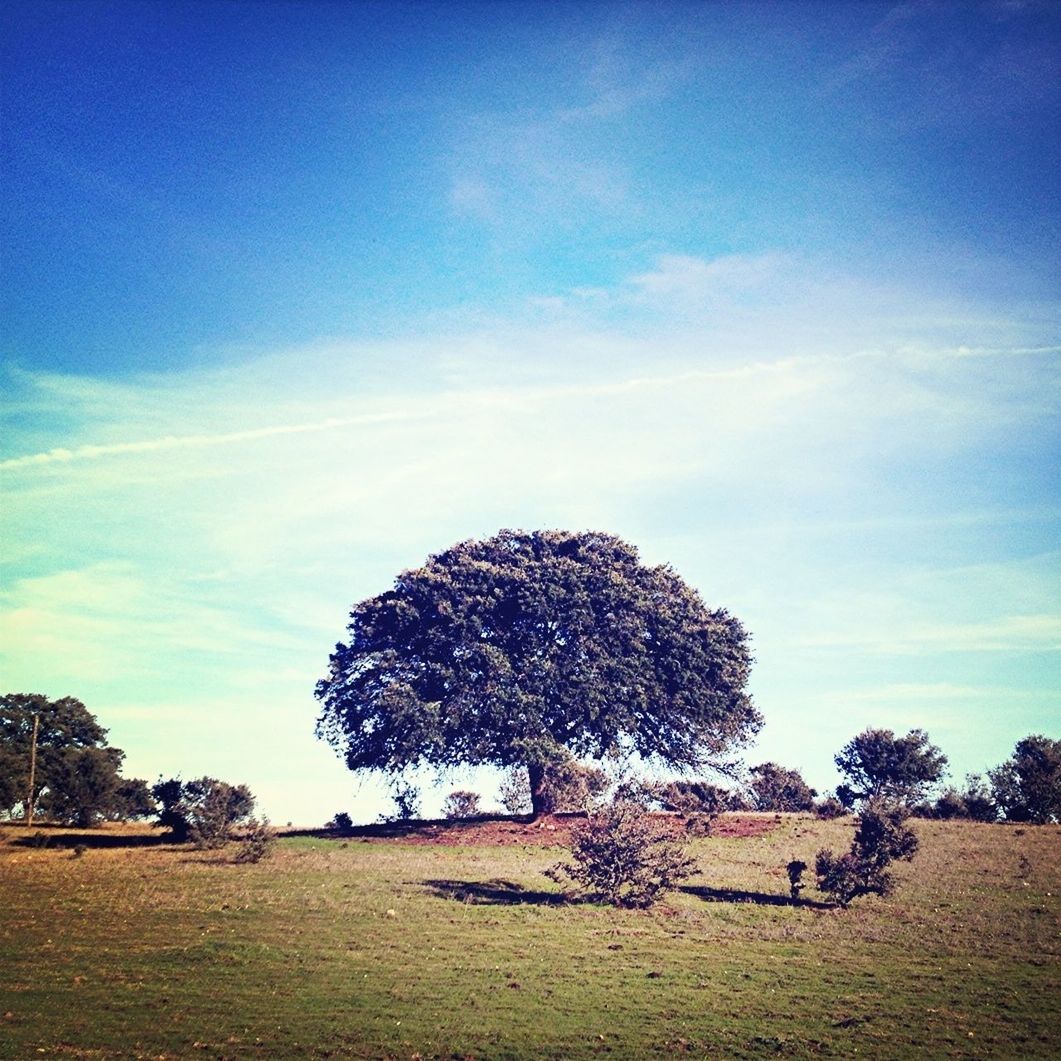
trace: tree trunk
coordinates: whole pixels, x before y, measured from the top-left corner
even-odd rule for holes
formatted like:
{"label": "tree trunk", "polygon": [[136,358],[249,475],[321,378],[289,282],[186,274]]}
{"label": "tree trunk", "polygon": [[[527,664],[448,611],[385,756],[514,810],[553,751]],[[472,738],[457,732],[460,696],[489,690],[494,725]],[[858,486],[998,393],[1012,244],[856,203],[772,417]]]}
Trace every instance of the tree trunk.
{"label": "tree trunk", "polygon": [[546,804],[546,798],[544,788],[546,772],[544,765],[539,763],[532,763],[527,766],[528,771],[532,805],[531,821],[536,821],[543,813],[547,813],[550,808]]}

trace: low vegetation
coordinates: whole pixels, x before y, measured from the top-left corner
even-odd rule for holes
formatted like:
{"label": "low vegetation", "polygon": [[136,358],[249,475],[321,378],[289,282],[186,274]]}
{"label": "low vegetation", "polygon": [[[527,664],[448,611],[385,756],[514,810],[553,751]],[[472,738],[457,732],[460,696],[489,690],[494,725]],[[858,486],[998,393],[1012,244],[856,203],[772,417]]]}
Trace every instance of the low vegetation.
{"label": "low vegetation", "polygon": [[[728,836],[729,815],[719,818],[715,836],[687,842],[701,870],[648,911],[569,901],[543,874],[563,851],[526,842],[530,833],[551,842],[550,821],[522,825],[520,842],[477,846],[399,842],[333,835],[281,837],[270,860],[241,866],[226,852],[159,843],[158,829],[110,825],[80,832],[42,825],[48,847],[29,846],[22,826],[0,825],[0,1057],[166,1058],[482,1058],[699,1057],[1052,1058],[1061,1053],[1061,1027],[1056,1008],[1061,932],[1061,827],[914,820],[920,847],[916,861],[894,864],[900,886],[888,901],[871,894],[843,911],[826,902],[811,878],[794,901],[787,866],[795,860],[813,866],[816,851],[849,847],[853,821],[773,814],[750,818],[770,830],[761,835]],[[479,836],[480,822],[456,822],[445,828]]]}

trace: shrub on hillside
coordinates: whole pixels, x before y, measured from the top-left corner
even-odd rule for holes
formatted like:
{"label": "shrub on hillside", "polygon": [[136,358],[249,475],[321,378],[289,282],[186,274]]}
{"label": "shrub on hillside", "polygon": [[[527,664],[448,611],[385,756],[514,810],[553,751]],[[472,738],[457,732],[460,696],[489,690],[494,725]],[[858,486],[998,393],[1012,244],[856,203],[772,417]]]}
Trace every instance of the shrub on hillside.
{"label": "shrub on hillside", "polygon": [[653,786],[653,797],[663,809],[683,814],[702,814],[715,815],[727,811],[748,810],[748,805],[741,794],[705,780],[676,780]]}
{"label": "shrub on hillside", "polygon": [[234,786],[210,777],[204,777],[183,783],[180,779],[160,780],[151,790],[161,809],[158,813],[159,823],[170,830],[170,838],[177,842],[191,841],[201,848],[214,848],[222,846],[231,838],[233,827],[249,818],[254,809],[255,799],[246,785]]}
{"label": "shrub on hillside", "polygon": [[817,801],[816,801],[813,807],[813,811],[818,818],[824,820],[831,820],[846,815],[848,812],[840,800],[833,795],[829,795]]}
{"label": "shrub on hillside", "polygon": [[1061,740],[1054,740],[1042,735],[1032,735],[1018,742],[1011,758],[989,773],[994,799],[1007,820],[1043,824],[1061,820]]}
{"label": "shrub on hillside", "polygon": [[342,833],[349,833],[353,828],[353,824],[351,816],[346,811],[341,811],[336,813],[330,821],[326,823],[325,828]]}
{"label": "shrub on hillside", "polygon": [[918,846],[918,839],[906,824],[910,811],[901,804],[869,801],[858,816],[858,825],[850,851],[838,857],[826,849],[819,851],[816,860],[816,872],[819,890],[831,896],[840,906],[845,907],[855,898],[867,894],[890,895],[894,887],[894,879],[888,868],[895,860],[912,860]]}
{"label": "shrub on hillside", "polygon": [[934,802],[921,804],[914,809],[914,816],[941,820],[964,819],[986,822],[995,822],[998,817],[998,808],[987,784],[980,775],[971,774],[966,777],[966,787],[961,790],[949,786]]}
{"label": "shrub on hillside", "polygon": [[571,861],[559,863],[548,871],[550,878],[559,881],[566,877],[575,882],[587,897],[621,907],[648,908],[665,893],[696,872],[696,862],[687,856],[681,844],[673,840],[666,830],[648,816],[643,806],[634,801],[620,800],[607,805],[590,815],[585,825],[574,833],[571,842]]}
{"label": "shrub on hillside", "polygon": [[798,770],[784,768],[773,762],[767,762],[751,768],[748,787],[754,809],[761,811],[794,812],[808,810],[813,807],[816,791],[807,784]]}
{"label": "shrub on hillside", "polygon": [[443,805],[443,814],[450,819],[458,819],[474,817],[480,813],[480,798],[477,793],[466,790],[455,790],[448,795]]}
{"label": "shrub on hillside", "polygon": [[234,857],[235,862],[246,863],[258,863],[270,855],[275,847],[276,836],[267,817],[259,819],[251,818],[243,832],[239,846]]}

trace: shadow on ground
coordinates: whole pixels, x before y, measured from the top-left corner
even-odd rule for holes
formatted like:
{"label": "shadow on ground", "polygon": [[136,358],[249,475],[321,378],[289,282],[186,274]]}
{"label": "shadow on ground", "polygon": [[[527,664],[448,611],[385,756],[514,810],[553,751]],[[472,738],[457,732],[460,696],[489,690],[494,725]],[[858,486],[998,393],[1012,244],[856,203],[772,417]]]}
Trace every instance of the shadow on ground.
{"label": "shadow on ground", "polygon": [[773,893],[764,893],[738,889],[716,888],[705,886],[683,886],[680,890],[687,894],[695,896],[707,902],[730,903],[744,903],[767,906],[783,906],[827,910],[834,908],[830,904],[808,899],[797,898]]}
{"label": "shadow on ground", "polygon": [[517,883],[501,879],[494,879],[480,882],[437,879],[420,882],[433,894],[439,897],[472,904],[511,905],[527,904],[556,906],[569,904],[575,900],[556,892],[528,889]]}
{"label": "shadow on ground", "polygon": [[89,849],[110,849],[151,847],[173,843],[172,838],[167,834],[133,834],[127,835],[89,831],[52,833],[40,831],[10,841],[20,847],[52,849],[72,849],[78,847]]}

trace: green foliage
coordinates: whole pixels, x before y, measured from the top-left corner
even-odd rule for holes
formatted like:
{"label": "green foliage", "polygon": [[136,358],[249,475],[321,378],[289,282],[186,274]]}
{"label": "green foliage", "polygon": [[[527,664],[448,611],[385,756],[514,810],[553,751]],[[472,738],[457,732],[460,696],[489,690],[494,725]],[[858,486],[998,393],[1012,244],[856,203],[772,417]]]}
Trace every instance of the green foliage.
{"label": "green foliage", "polygon": [[968,774],[966,780],[965,788],[960,790],[952,786],[944,790],[934,803],[923,803],[913,810],[916,816],[941,820],[967,819],[985,822],[997,821],[998,815],[998,808],[988,785],[980,775]]}
{"label": "green foliage", "polygon": [[480,798],[477,793],[466,790],[455,790],[446,797],[443,806],[443,814],[450,819],[458,819],[474,817],[480,813]]}
{"label": "green foliage", "polygon": [[522,767],[514,767],[508,773],[501,783],[499,790],[501,805],[509,814],[516,815],[531,813],[533,809],[533,804],[528,774],[527,770]]}
{"label": "green foliage", "polygon": [[746,810],[747,806],[739,793],[705,780],[674,780],[653,786],[652,798],[665,810],[688,815],[715,815],[727,811]]}
{"label": "green foliage", "polygon": [[590,815],[585,825],[572,836],[571,861],[557,864],[549,872],[550,878],[558,880],[565,876],[574,881],[589,898],[621,907],[646,908],[696,872],[696,864],[659,824],[655,823],[638,802],[616,800]]}
{"label": "green foliage", "polygon": [[892,731],[869,728],[848,742],[833,759],[848,782],[837,787],[837,797],[848,808],[862,801],[881,799],[904,802],[910,806],[923,798],[927,790],[942,777],[947,760],[938,747],[930,744],[926,733],[918,728],[897,739]]}
{"label": "green foliage", "polygon": [[[538,789],[538,811],[542,814],[575,814],[587,810],[594,800],[604,795],[611,783],[606,772],[600,768],[580,763],[570,754],[564,753],[556,756],[553,762],[545,765]],[[515,814],[534,810],[534,802],[530,788],[529,772],[522,767],[515,767],[511,774],[519,777],[519,781],[513,780],[503,789],[502,798],[506,807],[518,807],[508,813]]]}
{"label": "green foliage", "polygon": [[234,861],[241,863],[258,863],[272,854],[275,846],[276,838],[275,831],[272,829],[268,818],[249,818],[242,832],[239,845],[234,856]]}
{"label": "green foliage", "polygon": [[408,821],[416,818],[420,812],[420,795],[418,789],[410,784],[399,784],[394,787],[392,797],[394,802],[396,819],[400,821]]}
{"label": "green foliage", "polygon": [[353,822],[351,817],[348,812],[341,811],[336,813],[330,821],[326,823],[325,828],[342,833],[349,833],[353,828]]}
{"label": "green foliage", "polygon": [[130,820],[143,819],[157,814],[158,806],[152,795],[151,788],[144,779],[119,779],[111,813],[111,817],[116,820]]}
{"label": "green foliage", "polygon": [[840,906],[845,907],[856,897],[871,894],[887,896],[894,890],[894,879],[888,868],[895,860],[911,861],[918,848],[917,837],[907,825],[909,810],[905,805],[874,800],[867,803],[860,813],[854,839],[850,851],[838,857],[826,849],[819,851],[816,860],[816,872],[819,890],[831,896]]}
{"label": "green foliage", "polygon": [[97,824],[101,819],[123,817],[129,786],[146,786],[144,782],[123,779],[118,775],[125,753],[107,745],[106,732],[82,702],[71,696],[52,701],[40,694],[8,694],[0,697],[0,810],[9,814],[18,806],[26,810],[34,715],[39,718],[34,791],[34,807],[58,822],[86,827]]}
{"label": "green foliage", "polygon": [[752,736],[762,721],[745,689],[752,661],[741,623],[722,610],[712,611],[669,567],[643,567],[633,546],[604,533],[503,531],[490,540],[463,542],[398,577],[393,590],[358,604],[351,613],[350,643],[335,647],[328,675],[315,690],[323,706],[316,731],[344,757],[350,769],[380,769],[393,774],[420,763],[443,767],[466,764],[528,767],[534,811],[540,813],[546,766],[565,750],[579,758],[601,759],[622,748],[684,768],[700,765]]}
{"label": "green foliage", "polygon": [[752,768],[750,772],[749,788],[754,808],[761,811],[795,812],[813,808],[816,791],[808,786],[798,770],[784,768],[773,762],[767,762]]}
{"label": "green foliage", "polygon": [[1042,735],[1032,735],[1017,742],[1012,758],[989,772],[994,799],[1007,820],[1043,824],[1061,820],[1061,740],[1055,740]]}
{"label": "green foliage", "polygon": [[160,805],[159,824],[169,829],[171,837],[175,842],[192,841],[197,847],[210,848],[223,846],[231,837],[233,826],[250,818],[256,801],[246,785],[233,786],[213,778],[203,777],[186,783],[179,779],[161,780],[152,787],[153,795]]}
{"label": "green foliage", "polygon": [[786,867],[787,876],[790,882],[790,895],[794,900],[798,900],[802,891],[805,886],[802,881],[802,876],[808,867],[806,862],[799,860],[791,860]]}
{"label": "green foliage", "polygon": [[39,800],[40,809],[54,820],[85,827],[93,825],[103,818],[112,816],[118,800],[119,777],[118,772],[123,753],[115,748],[67,748],[51,760],[48,787]]}
{"label": "green foliage", "polygon": [[828,795],[816,801],[813,807],[813,811],[818,818],[822,820],[831,820],[843,816],[848,812],[847,809],[835,795]]}

